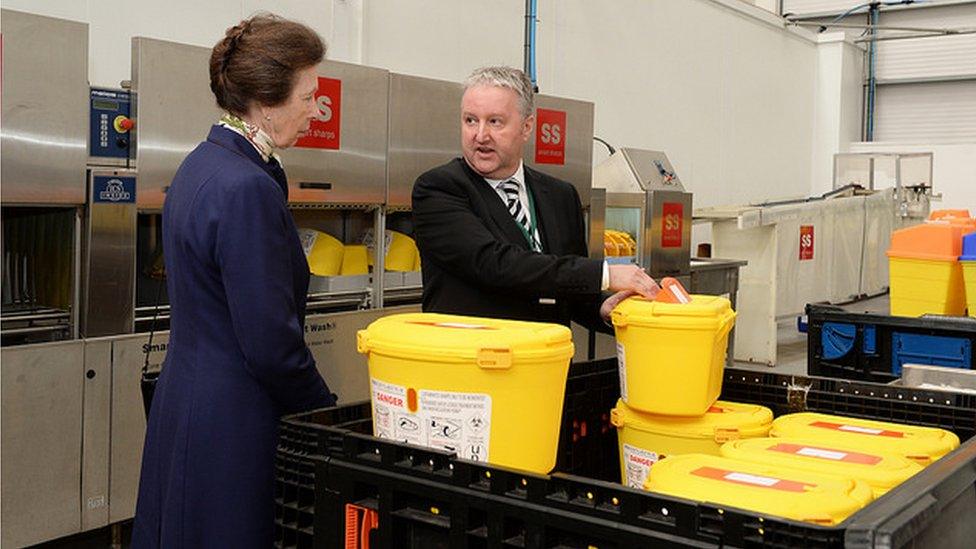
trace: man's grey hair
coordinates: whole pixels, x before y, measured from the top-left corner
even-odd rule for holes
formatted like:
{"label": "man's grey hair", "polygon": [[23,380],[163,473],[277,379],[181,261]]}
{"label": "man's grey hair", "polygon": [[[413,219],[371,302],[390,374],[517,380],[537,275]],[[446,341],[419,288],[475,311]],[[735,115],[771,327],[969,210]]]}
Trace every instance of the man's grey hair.
{"label": "man's grey hair", "polygon": [[533,114],[534,108],[534,96],[533,85],[530,79],[522,70],[505,66],[489,66],[479,68],[472,72],[465,82],[464,91],[477,86],[495,86],[512,90],[517,95],[520,113],[523,119],[527,118]]}

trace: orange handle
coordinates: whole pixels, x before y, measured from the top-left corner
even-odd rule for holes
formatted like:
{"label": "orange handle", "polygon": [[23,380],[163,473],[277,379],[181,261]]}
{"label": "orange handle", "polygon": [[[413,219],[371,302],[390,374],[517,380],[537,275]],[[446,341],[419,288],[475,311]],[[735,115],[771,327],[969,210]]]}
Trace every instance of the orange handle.
{"label": "orange handle", "polygon": [[660,282],[661,290],[655,298],[655,302],[679,304],[687,304],[691,302],[691,296],[677,279],[670,277],[666,277]]}

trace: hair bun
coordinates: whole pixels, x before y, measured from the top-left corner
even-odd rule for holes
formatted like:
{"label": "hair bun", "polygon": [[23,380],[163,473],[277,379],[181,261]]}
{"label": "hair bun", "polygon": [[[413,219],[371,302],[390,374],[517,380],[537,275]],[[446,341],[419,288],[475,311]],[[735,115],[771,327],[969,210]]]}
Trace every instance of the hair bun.
{"label": "hair bun", "polygon": [[221,68],[221,72],[225,71],[233,55],[238,48],[240,39],[250,30],[251,24],[251,19],[247,19],[227,30],[224,41],[225,47],[222,58]]}

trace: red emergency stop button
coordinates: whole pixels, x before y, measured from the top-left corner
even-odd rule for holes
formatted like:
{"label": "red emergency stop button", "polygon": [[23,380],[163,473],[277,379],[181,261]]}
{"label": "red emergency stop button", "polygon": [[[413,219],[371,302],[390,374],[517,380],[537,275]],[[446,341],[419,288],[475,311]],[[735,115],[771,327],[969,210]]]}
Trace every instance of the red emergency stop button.
{"label": "red emergency stop button", "polygon": [[114,120],[113,126],[117,133],[125,133],[133,128],[135,124],[133,120],[123,115],[118,115]]}

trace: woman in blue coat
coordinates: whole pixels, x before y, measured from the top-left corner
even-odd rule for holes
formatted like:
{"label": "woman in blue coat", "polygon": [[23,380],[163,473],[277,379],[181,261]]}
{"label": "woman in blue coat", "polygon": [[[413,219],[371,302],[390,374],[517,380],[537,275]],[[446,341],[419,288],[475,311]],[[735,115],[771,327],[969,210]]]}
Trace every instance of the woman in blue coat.
{"label": "woman in blue coat", "polygon": [[169,189],[163,211],[164,248],[172,315],[169,345],[149,416],[133,535],[133,547],[269,547],[273,540],[273,481],[278,419],[281,415],[336,403],[302,338],[309,272],[293,220],[287,208],[287,180],[274,151],[293,145],[316,115],[317,66],[324,57],[324,45],[314,31],[298,23],[266,15],[253,17],[228,30],[224,39],[214,47],[210,62],[211,88],[225,114],[199,146],[184,160]]}

